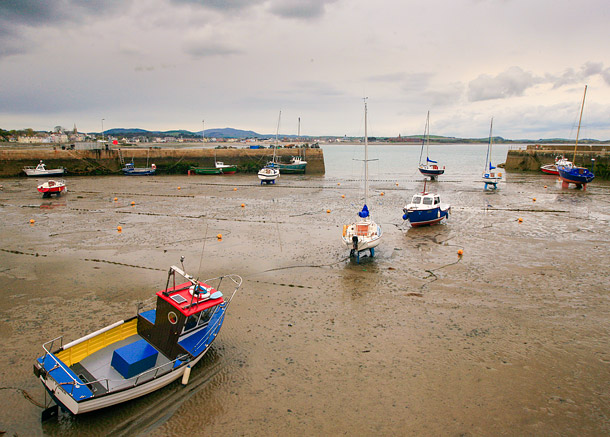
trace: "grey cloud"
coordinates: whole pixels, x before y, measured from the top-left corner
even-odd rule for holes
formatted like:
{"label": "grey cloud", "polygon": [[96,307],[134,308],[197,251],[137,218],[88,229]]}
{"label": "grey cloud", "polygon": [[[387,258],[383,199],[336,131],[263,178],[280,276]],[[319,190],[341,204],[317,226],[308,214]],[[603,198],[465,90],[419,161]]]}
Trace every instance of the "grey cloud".
{"label": "grey cloud", "polygon": [[82,20],[83,14],[88,15],[96,15],[118,10],[128,6],[128,2],[120,0],[47,0],[43,1],[37,0],[4,0],[0,2],[0,21],[10,25],[18,23],[30,26],[49,25],[59,22],[74,20]]}
{"label": "grey cloud", "polygon": [[581,66],[579,70],[577,71],[572,68],[567,69],[559,76],[548,74],[546,77],[549,82],[553,83],[553,88],[558,88],[565,85],[569,85],[585,81],[590,77],[597,74],[601,74],[607,82],[605,74],[607,70],[603,70],[603,63],[599,62],[592,62],[590,61]]}
{"label": "grey cloud", "polygon": [[265,0],[169,0],[173,3],[178,4],[185,4],[204,7],[205,8],[214,9],[220,11],[231,11],[247,9],[258,4],[264,3]]}
{"label": "grey cloud", "polygon": [[26,53],[29,49],[31,43],[22,36],[24,29],[28,27],[40,27],[45,26],[50,27],[62,25],[67,22],[83,22],[89,18],[122,10],[129,6],[130,0],[43,0],[0,0],[0,58],[13,54]]}
{"label": "grey cloud", "polygon": [[225,45],[204,40],[198,40],[196,41],[190,41],[184,44],[184,51],[190,55],[197,58],[213,56],[221,56],[239,54],[243,52],[238,49]]}
{"label": "grey cloud", "polygon": [[610,86],[610,68],[608,68],[601,72],[601,75],[605,82]]}
{"label": "grey cloud", "polygon": [[469,83],[468,88],[468,97],[469,101],[477,101],[508,98],[514,96],[521,96],[526,89],[542,81],[542,79],[536,77],[532,74],[524,71],[519,67],[510,67],[510,68],[494,77],[484,74]]}
{"label": "grey cloud", "polygon": [[314,18],[318,18],[324,15],[326,5],[336,2],[336,0],[272,0],[269,9],[272,14],[286,18],[309,19]]}

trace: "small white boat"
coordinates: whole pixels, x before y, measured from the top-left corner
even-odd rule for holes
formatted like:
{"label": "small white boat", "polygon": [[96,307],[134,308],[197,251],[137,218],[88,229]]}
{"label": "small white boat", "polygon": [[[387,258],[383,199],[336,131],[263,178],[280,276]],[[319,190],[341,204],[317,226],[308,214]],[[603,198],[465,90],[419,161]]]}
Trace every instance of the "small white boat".
{"label": "small white boat", "polygon": [[264,183],[268,184],[273,183],[274,184],[276,179],[280,178],[280,172],[278,168],[267,166],[261,169],[258,173],[258,177],[261,181],[261,185]]}
{"label": "small white boat", "polygon": [[45,165],[41,159],[39,163],[36,167],[31,166],[27,166],[23,168],[23,170],[27,176],[42,176],[63,175],[65,172],[65,168],[47,169]]}
{"label": "small white boat", "polygon": [[374,248],[379,245],[382,234],[382,229],[376,222],[372,220],[367,204],[368,198],[368,144],[367,121],[367,107],[365,98],[365,157],[364,161],[365,175],[365,203],[361,211],[358,212],[359,220],[353,223],[343,226],[342,240],[344,245],[350,250],[350,257],[356,256],[358,263],[360,259],[360,252],[369,250],[372,258],[374,255]]}
{"label": "small white boat", "polygon": [[38,192],[42,193],[45,198],[49,197],[53,194],[55,194],[59,197],[62,192],[66,190],[65,180],[49,180],[42,184],[38,185],[37,190]]}
{"label": "small white boat", "polygon": [[277,180],[280,176],[280,166],[276,159],[276,151],[278,140],[279,129],[281,117],[281,111],[279,112],[278,123],[276,133],[276,143],[273,148],[273,159],[258,172],[258,177],[262,186],[263,183],[268,184],[275,184],[275,180]]}
{"label": "small white boat", "polygon": [[[175,266],[170,266],[165,288],[155,293],[156,303],[154,309],[147,309],[145,304],[138,305],[137,314],[63,345],[63,335],[43,344],[44,354],[34,361],[34,373],[56,404],[43,412],[43,417],[50,417],[57,413],[57,406],[76,415],[97,410],[137,398],[165,386],[181,377],[183,384],[187,384],[191,367],[198,363],[208,350],[217,336],[222,325],[230,302],[242,283],[242,278],[236,275],[227,275],[202,282]],[[231,295],[226,300],[219,289],[222,285]],[[179,277],[186,279],[184,284]]]}
{"label": "small white boat", "polygon": [[493,171],[497,168],[492,165],[492,161],[493,139],[492,135],[493,121],[493,116],[490,125],[490,130],[488,146],[487,150],[486,161],[482,179],[485,185],[484,188],[486,189],[490,188],[495,190],[497,188],[497,184],[502,180],[502,173],[498,171]]}

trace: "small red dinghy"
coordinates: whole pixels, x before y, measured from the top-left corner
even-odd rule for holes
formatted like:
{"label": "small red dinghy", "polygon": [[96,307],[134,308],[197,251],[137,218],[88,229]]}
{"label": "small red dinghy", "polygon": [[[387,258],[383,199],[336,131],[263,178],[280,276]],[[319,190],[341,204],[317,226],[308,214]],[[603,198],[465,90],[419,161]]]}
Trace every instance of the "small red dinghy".
{"label": "small red dinghy", "polygon": [[56,194],[58,196],[64,191],[66,190],[66,186],[64,180],[48,180],[48,181],[38,186],[37,189],[39,192],[43,194],[43,197],[50,197],[52,194]]}

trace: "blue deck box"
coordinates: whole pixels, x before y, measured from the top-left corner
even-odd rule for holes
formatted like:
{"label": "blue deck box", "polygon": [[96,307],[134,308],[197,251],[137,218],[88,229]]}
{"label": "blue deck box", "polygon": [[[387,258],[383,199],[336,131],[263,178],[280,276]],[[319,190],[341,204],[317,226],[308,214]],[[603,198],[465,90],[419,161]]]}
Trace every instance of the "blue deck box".
{"label": "blue deck box", "polygon": [[114,351],[111,363],[112,367],[116,370],[126,379],[130,378],[153,367],[157,361],[158,351],[145,340],[140,340],[120,348]]}

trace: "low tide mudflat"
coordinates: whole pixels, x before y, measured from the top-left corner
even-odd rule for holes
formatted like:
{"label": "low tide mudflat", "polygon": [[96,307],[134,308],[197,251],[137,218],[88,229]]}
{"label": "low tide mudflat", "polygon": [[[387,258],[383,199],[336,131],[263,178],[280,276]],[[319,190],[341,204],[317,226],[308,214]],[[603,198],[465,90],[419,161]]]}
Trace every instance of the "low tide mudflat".
{"label": "low tide mudflat", "polygon": [[[607,435],[610,431],[610,303],[609,251],[610,185],[603,182],[590,184],[587,191],[563,190],[552,176],[510,174],[497,193],[484,193],[478,181],[443,181],[431,184],[454,209],[447,224],[413,230],[400,219],[405,201],[422,186],[420,178],[373,181],[369,206],[385,234],[373,260],[349,261],[340,241],[341,227],[361,208],[361,181],[305,176],[282,176],[276,186],[259,186],[255,175],[132,178],[118,177],[67,178],[68,194],[43,200],[32,178],[3,179],[0,194],[0,337],[3,350],[0,356],[0,430],[10,435],[477,435]],[[210,353],[194,369],[187,387],[178,382],[143,398],[82,417],[61,416],[58,421],[39,422],[45,392],[32,373],[32,361],[42,353],[41,343],[63,334],[66,342],[136,313],[136,303],[164,287],[167,269],[184,255],[186,269],[204,278],[232,272],[244,277],[244,285],[230,307],[226,322]]]}

